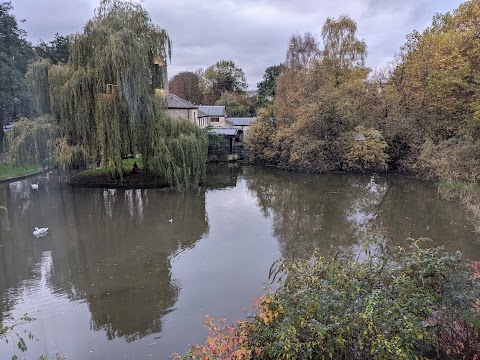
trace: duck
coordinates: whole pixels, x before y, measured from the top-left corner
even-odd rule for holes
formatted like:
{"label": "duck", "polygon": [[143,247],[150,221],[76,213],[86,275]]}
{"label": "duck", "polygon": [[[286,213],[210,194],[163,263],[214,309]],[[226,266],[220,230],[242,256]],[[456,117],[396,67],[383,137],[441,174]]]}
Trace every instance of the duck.
{"label": "duck", "polygon": [[37,183],[33,183],[31,184],[31,188],[35,190],[38,190],[39,186],[38,185],[38,181]]}
{"label": "duck", "polygon": [[41,228],[35,227],[35,231],[34,229],[33,234],[35,236],[41,236],[47,233],[48,231],[48,227],[46,228]]}

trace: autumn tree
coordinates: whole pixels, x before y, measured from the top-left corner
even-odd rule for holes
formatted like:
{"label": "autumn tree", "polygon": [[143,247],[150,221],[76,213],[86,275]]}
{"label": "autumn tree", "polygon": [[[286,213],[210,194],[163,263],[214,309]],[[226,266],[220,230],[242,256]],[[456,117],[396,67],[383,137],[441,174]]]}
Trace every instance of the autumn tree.
{"label": "autumn tree", "polygon": [[315,40],[309,33],[302,39],[297,36],[292,37],[286,59],[286,69],[279,78],[278,85],[278,92],[275,105],[276,118],[288,118],[290,122],[294,122],[298,134],[320,140],[330,142],[338,138],[343,132],[350,131],[359,123],[358,112],[358,100],[364,90],[364,81],[369,71],[364,65],[366,54],[366,44],[356,38],[356,22],[344,15],[337,20],[328,18],[322,28],[323,51]]}
{"label": "autumn tree", "polygon": [[207,98],[207,102],[214,104],[213,103],[220,98],[221,94],[226,91],[240,93],[244,93],[247,89],[247,84],[245,75],[242,69],[236,65],[232,60],[221,60],[206,69],[203,73],[202,79],[201,79],[203,90]]}
{"label": "autumn tree", "polygon": [[312,34],[307,33],[303,35],[293,35],[290,40],[285,59],[285,68],[278,77],[276,83],[275,111],[275,115],[277,122],[287,125],[291,123],[298,118],[305,109],[304,105],[311,97],[315,92],[315,85],[311,75],[311,71],[316,65],[320,59],[321,53],[318,42]]}
{"label": "autumn tree", "polygon": [[323,57],[323,62],[332,69],[336,70],[340,75],[343,70],[360,68],[364,67],[366,56],[366,44],[363,40],[359,40],[356,36],[357,26],[356,22],[347,15],[342,15],[337,19],[328,17],[322,28],[322,36],[324,44],[324,48],[322,53]]}
{"label": "autumn tree", "polygon": [[[276,152],[275,156],[270,155],[266,157],[274,160],[279,166],[304,171],[329,171],[342,168],[354,141],[354,128],[361,124],[360,111],[361,99],[365,92],[365,81],[370,69],[365,67],[366,47],[365,43],[356,37],[356,23],[345,14],[337,19],[328,18],[322,29],[323,49],[312,34],[292,35],[286,55],[285,67],[276,81],[276,93],[274,109],[276,127],[271,139],[271,149],[264,149],[267,153]],[[252,128],[261,132],[257,124]],[[378,163],[384,163],[383,154]],[[252,134],[252,139],[260,138]],[[266,126],[272,127],[267,121]]]}
{"label": "autumn tree", "polygon": [[389,151],[397,160],[397,165],[406,170],[442,177],[449,173],[459,179],[473,179],[480,178],[480,173],[474,169],[478,166],[469,166],[470,172],[458,166],[462,163],[471,163],[476,143],[480,139],[479,110],[480,93],[478,89],[479,80],[480,48],[478,41],[479,32],[480,2],[475,0],[466,2],[451,13],[435,15],[430,26],[422,32],[415,31],[407,36],[407,41],[397,55],[385,82],[377,93],[388,98],[387,117],[383,125],[385,137],[389,145]]}
{"label": "autumn tree", "polygon": [[202,100],[202,95],[199,84],[199,76],[195,73],[186,71],[188,72],[181,72],[175,75],[169,82],[169,92],[170,92],[194,104],[201,104]]}
{"label": "autumn tree", "polygon": [[478,40],[480,23],[478,19],[480,15],[480,1],[467,1],[451,14],[442,15],[437,14],[432,21],[432,25],[421,34],[415,31],[407,37],[408,41],[403,47],[392,80],[396,86],[401,96],[403,115],[420,122],[425,135],[435,140],[447,139],[453,136],[475,118],[480,120],[479,96],[478,85],[479,81],[480,47]]}

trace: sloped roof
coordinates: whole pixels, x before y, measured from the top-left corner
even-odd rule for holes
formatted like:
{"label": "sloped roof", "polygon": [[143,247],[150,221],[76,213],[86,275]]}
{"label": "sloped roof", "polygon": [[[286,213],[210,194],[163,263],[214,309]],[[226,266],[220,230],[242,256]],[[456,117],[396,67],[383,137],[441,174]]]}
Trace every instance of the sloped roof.
{"label": "sloped roof", "polygon": [[233,124],[233,126],[249,126],[252,121],[256,120],[256,117],[230,117],[225,119]]}
{"label": "sloped roof", "polygon": [[207,117],[208,115],[199,109],[198,112],[198,118],[203,117]]}
{"label": "sloped roof", "polygon": [[208,116],[216,116],[221,117],[225,116],[225,106],[211,106],[199,105],[199,110],[206,114]]}
{"label": "sloped roof", "polygon": [[186,100],[185,100],[174,94],[170,93],[165,96],[167,104],[168,109],[196,109],[199,107],[195,105],[194,105]]}
{"label": "sloped roof", "polygon": [[217,134],[227,136],[236,136],[239,130],[234,128],[227,128],[215,127],[213,128],[208,128],[208,131]]}

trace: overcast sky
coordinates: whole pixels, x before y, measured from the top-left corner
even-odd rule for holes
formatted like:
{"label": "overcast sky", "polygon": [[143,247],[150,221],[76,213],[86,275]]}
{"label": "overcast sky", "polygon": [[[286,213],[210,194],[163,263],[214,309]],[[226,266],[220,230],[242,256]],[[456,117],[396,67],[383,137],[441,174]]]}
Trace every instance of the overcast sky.
{"label": "overcast sky", "polygon": [[[255,89],[266,68],[283,62],[291,33],[311,32],[320,40],[321,28],[327,17],[337,17],[342,14],[349,14],[358,23],[358,37],[366,41],[368,48],[367,66],[377,68],[387,64],[405,41],[405,36],[415,29],[421,31],[430,24],[434,14],[453,10],[464,1],[455,0],[272,0],[144,0],[143,5],[150,14],[153,22],[167,30],[173,44],[172,62],[169,66],[169,78],[181,71],[194,71],[199,68],[205,68],[220,60],[232,60],[245,72],[250,89]],[[17,20],[26,19],[21,28],[27,31],[28,39],[35,45],[39,39],[50,41],[57,32],[61,35],[81,32],[87,20],[92,17],[99,0],[11,0]]]}

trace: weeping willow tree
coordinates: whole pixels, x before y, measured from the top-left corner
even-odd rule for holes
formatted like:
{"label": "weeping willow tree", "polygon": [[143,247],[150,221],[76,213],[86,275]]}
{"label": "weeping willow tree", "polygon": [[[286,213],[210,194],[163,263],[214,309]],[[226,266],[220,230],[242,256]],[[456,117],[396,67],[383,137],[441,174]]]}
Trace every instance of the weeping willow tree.
{"label": "weeping willow tree", "polygon": [[124,0],[101,0],[93,18],[85,25],[83,33],[76,35],[73,39],[67,64],[53,65],[44,60],[29,67],[27,79],[39,113],[51,112],[60,134],[53,142],[52,157],[63,167],[76,167],[79,161],[93,164],[98,162],[115,177],[123,178],[122,158],[130,154],[141,153],[146,170],[162,175],[173,186],[201,180],[205,176],[207,147],[206,135],[192,124],[182,120],[173,120],[166,115],[164,99],[154,94],[161,86],[165,61],[171,58],[171,43],[166,31],[152,23],[147,13],[140,4]]}
{"label": "weeping willow tree", "polygon": [[12,130],[5,138],[5,143],[8,150],[8,162],[14,165],[37,164],[44,166],[50,165],[52,150],[52,140],[59,136],[59,128],[52,120],[51,116],[43,116],[35,120],[31,120],[25,119],[16,123]]}

